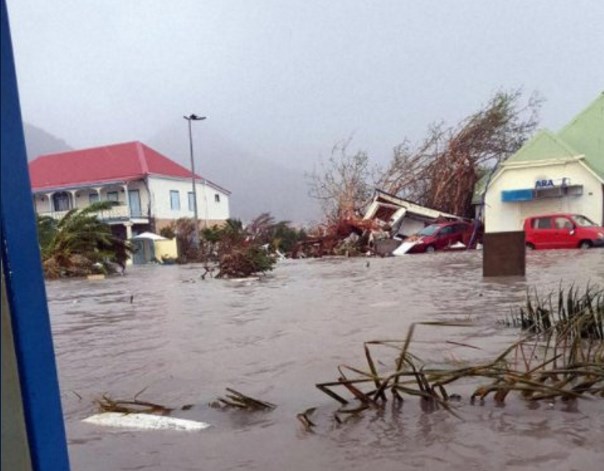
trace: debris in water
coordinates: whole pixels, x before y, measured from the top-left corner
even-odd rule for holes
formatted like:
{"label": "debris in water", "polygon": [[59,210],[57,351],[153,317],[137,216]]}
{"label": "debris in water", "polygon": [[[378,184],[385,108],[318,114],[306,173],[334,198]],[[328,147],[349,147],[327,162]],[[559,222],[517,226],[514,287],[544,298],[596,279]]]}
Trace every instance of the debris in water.
{"label": "debris in water", "polygon": [[100,412],[116,412],[129,414],[132,413],[146,413],[162,415],[167,415],[175,409],[163,405],[146,401],[142,401],[137,398],[149,387],[147,386],[135,394],[132,400],[123,400],[119,399],[115,400],[105,394],[100,399],[96,399],[95,402],[98,405]]}
{"label": "debris in water", "polygon": [[[226,394],[225,397],[219,397],[217,401],[227,407],[234,407],[247,410],[271,410],[277,407],[276,405],[268,402],[253,398],[230,388],[226,388],[226,391],[230,394]],[[210,403],[210,407],[216,407],[216,402]]]}
{"label": "debris in water", "polygon": [[184,431],[198,431],[203,430],[211,426],[207,423],[183,419],[143,413],[131,413],[106,412],[87,417],[83,422],[96,425],[144,430],[161,430]]}
{"label": "debris in water", "polygon": [[303,412],[296,415],[297,419],[301,422],[304,427],[306,431],[311,431],[312,429],[316,424],[312,422],[310,418],[308,417],[311,415],[315,412],[316,408],[315,407],[311,407]]}

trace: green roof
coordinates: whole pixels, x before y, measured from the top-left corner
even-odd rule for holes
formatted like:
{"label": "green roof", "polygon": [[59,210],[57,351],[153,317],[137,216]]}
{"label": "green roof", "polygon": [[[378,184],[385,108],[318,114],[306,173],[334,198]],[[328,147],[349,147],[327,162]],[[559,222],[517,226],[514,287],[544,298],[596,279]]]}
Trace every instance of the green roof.
{"label": "green roof", "polygon": [[565,159],[572,158],[583,153],[579,152],[571,147],[559,137],[547,130],[541,130],[532,138],[528,141],[514,154],[507,159],[506,162],[526,162],[531,161]]}
{"label": "green roof", "polygon": [[[534,162],[542,160],[563,160],[580,156],[584,157],[584,163],[604,181],[604,91],[593,102],[562,129],[559,133],[555,134],[547,130],[541,130],[529,140],[514,154],[503,163],[528,162]],[[486,185],[488,178],[488,173],[480,179],[474,187],[473,204],[479,204],[486,189]]]}
{"label": "green roof", "polygon": [[577,150],[580,154],[584,154],[586,162],[600,177],[604,179],[604,92],[602,92],[592,103],[561,130],[558,134],[563,140]]}
{"label": "green roof", "polygon": [[547,160],[566,159],[580,156],[584,157],[584,163],[604,181],[604,92],[601,92],[595,100],[564,127],[560,132],[555,134],[545,130],[539,132],[522,146],[517,152],[508,158],[505,162],[531,162],[541,160]]}

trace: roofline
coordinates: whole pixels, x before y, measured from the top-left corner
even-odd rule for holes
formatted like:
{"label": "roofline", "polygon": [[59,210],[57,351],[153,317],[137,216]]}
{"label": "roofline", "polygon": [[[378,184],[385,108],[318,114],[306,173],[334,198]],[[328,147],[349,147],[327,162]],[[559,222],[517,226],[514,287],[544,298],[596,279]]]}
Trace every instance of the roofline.
{"label": "roofline", "polygon": [[[125,183],[142,180],[148,177],[158,177],[173,180],[186,181],[190,181],[190,178],[186,177],[166,176],[168,175],[150,173],[146,175],[136,175],[124,178],[122,177],[115,179],[81,183],[82,184],[76,184],[56,186],[46,186],[32,187],[32,194],[50,192],[74,190],[80,190],[82,189],[113,184]],[[202,184],[213,188],[224,193],[225,195],[230,196],[232,192],[202,177],[197,176],[196,181]]]}
{"label": "roofline", "polygon": [[590,104],[575,115],[557,134],[561,135],[574,124],[581,117],[598,104],[598,102],[604,98],[604,91],[601,91],[598,95]]}
{"label": "roofline", "polygon": [[[427,207],[423,205],[410,201],[376,188],[374,191],[374,197],[372,201],[365,212],[366,215],[370,206],[376,202],[375,199],[381,195],[392,200],[397,200],[404,205],[408,205],[407,210],[414,213],[427,217],[431,217],[433,216],[423,215],[416,211],[424,211],[432,213],[437,213],[437,217],[441,216],[444,217],[457,219],[461,219],[463,217],[435,209]],[[393,204],[399,204],[399,206],[404,207],[400,204],[396,202]]]}
{"label": "roofline", "polygon": [[571,157],[542,159],[540,160],[522,161],[506,161],[501,164],[501,168],[536,167],[541,166],[552,165],[561,165],[572,162],[579,161],[585,158],[585,154],[577,154]]}
{"label": "roofline", "polygon": [[[217,190],[222,192],[228,196],[232,194],[232,192],[222,187],[203,177],[196,175],[196,181],[207,186],[209,186]],[[182,177],[166,175],[162,174],[150,173],[146,176],[151,177],[155,177],[167,179],[172,180],[177,180],[190,182],[192,178],[188,177]]]}
{"label": "roofline", "polygon": [[74,185],[74,184],[69,185],[53,186],[40,186],[31,188],[32,193],[39,193],[51,191],[59,191],[76,190],[98,186],[102,186],[112,184],[126,183],[134,181],[143,180],[145,176],[143,175],[137,175],[130,177],[121,177],[117,179],[99,181],[89,182]]}
{"label": "roofline", "polygon": [[[106,180],[94,182],[71,185],[32,187],[32,192],[39,192],[51,190],[63,190],[83,188],[94,185],[101,185],[123,181],[130,181],[138,179],[143,179],[149,176],[155,176],[165,178],[180,180],[190,180],[191,176],[183,177],[175,176],[149,172],[144,155],[143,146],[147,146],[143,142],[134,140],[101,146],[96,146],[79,149],[40,155],[29,162],[28,166],[37,160],[43,158],[75,153],[103,148],[130,145],[135,145],[138,160],[144,173],[125,177],[120,177],[114,180]],[[229,197],[232,193],[231,191],[198,174],[195,175],[196,180],[204,184],[224,193]],[[184,168],[187,168],[172,159],[149,147],[151,149],[174,163]]]}
{"label": "roofline", "polygon": [[509,162],[507,161],[501,164],[491,179],[488,186],[485,188],[484,193],[488,190],[499,177],[507,170],[522,169],[526,168],[541,167],[556,165],[566,165],[570,163],[578,163],[583,165],[588,171],[596,176],[602,182],[602,178],[597,175],[593,170],[586,165],[584,159],[586,155],[582,154],[577,156],[563,159],[547,159],[535,161],[529,161]]}
{"label": "roofline", "polygon": [[45,154],[41,154],[37,156],[29,162],[29,164],[33,163],[36,159],[47,157],[52,157],[65,154],[75,153],[92,150],[109,147],[113,147],[131,144],[144,144],[140,141],[124,141],[126,142],[121,142],[113,144],[104,145],[87,147],[86,148],[76,149],[64,151]]}

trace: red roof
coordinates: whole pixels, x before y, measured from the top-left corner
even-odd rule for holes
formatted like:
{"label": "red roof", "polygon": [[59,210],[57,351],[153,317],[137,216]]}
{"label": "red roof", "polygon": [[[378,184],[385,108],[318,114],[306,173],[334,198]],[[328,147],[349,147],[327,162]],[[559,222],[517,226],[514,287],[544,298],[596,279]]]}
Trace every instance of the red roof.
{"label": "red roof", "polygon": [[191,171],[140,142],[125,143],[47,155],[41,156],[29,163],[29,170],[32,188],[35,192],[44,189],[74,187],[97,183],[134,180],[150,175],[154,175],[181,178],[191,178]]}

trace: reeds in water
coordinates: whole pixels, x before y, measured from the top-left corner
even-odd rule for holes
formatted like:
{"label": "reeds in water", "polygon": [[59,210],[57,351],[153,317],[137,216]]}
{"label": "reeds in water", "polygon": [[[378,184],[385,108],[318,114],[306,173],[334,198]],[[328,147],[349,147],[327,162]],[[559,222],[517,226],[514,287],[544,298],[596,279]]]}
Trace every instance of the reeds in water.
{"label": "reeds in water", "polygon": [[[597,286],[588,285],[583,292],[573,286],[566,289],[560,287],[556,293],[551,293],[545,297],[540,297],[536,291],[532,295],[528,291],[526,305],[521,307],[507,319],[506,325],[518,327],[532,333],[543,333],[554,327],[560,332],[566,330],[568,326],[574,326],[581,329],[571,332],[583,338],[604,340],[604,289]],[[582,323],[577,323],[572,322],[578,317],[582,317]]]}
{"label": "reeds in water", "polygon": [[[504,403],[510,393],[516,393],[529,401],[604,397],[604,344],[602,332],[604,305],[604,296],[601,290],[587,288],[581,296],[575,288],[559,293],[557,311],[542,302],[529,301],[519,316],[520,325],[528,332],[490,361],[460,368],[431,368],[410,351],[414,332],[418,325],[436,327],[467,326],[468,323],[434,322],[419,322],[411,325],[403,340],[377,340],[363,343],[367,366],[365,370],[344,365],[338,367],[338,379],[334,381],[316,384],[317,388],[341,404],[335,419],[340,423],[342,414],[355,414],[371,408],[383,408],[390,395],[394,401],[401,401],[405,395],[419,397],[425,407],[443,408],[456,415],[451,399],[460,397],[451,391],[455,384],[468,378],[481,378],[486,380],[484,385],[478,387],[470,397],[471,401],[482,400],[491,395],[496,403]],[[372,351],[376,346],[387,347],[396,351],[393,370],[386,373],[378,372]]]}

